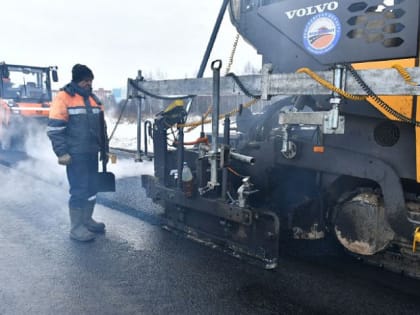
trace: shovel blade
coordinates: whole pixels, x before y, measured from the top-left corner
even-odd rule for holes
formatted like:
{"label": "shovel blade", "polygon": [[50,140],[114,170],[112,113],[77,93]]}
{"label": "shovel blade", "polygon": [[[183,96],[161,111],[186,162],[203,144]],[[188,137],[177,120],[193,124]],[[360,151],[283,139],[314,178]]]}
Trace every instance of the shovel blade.
{"label": "shovel blade", "polygon": [[97,181],[97,191],[100,192],[114,192],[116,191],[115,180],[115,176],[113,173],[109,172],[99,172],[96,179]]}

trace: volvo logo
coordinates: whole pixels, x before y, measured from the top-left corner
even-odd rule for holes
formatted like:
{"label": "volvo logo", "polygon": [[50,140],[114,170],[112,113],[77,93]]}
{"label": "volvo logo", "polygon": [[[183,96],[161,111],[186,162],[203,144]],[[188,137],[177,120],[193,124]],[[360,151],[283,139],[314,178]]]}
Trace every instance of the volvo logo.
{"label": "volvo logo", "polygon": [[284,12],[287,15],[288,19],[292,19],[296,17],[301,17],[313,15],[325,12],[326,11],[335,11],[338,7],[339,5],[337,1],[331,1],[333,2],[329,2],[312,6],[308,6],[308,7],[296,9]]}

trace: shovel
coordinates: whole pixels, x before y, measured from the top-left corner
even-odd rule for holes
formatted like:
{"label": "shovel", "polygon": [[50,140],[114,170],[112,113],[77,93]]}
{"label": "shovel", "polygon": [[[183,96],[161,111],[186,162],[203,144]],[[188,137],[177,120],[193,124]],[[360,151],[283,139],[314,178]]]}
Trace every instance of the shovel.
{"label": "shovel", "polygon": [[97,180],[97,191],[100,192],[114,192],[116,191],[115,180],[115,175],[111,172],[107,172],[106,165],[106,161],[104,158],[102,161],[102,172],[98,172],[96,180]]}
{"label": "shovel", "polygon": [[102,110],[100,113],[100,129],[101,143],[102,165],[102,172],[98,172],[96,180],[97,188],[97,192],[116,192],[115,183],[115,176],[112,172],[107,172],[106,166],[107,160],[106,156],[108,153],[105,148],[105,144],[107,141],[107,136],[106,132],[104,114]]}

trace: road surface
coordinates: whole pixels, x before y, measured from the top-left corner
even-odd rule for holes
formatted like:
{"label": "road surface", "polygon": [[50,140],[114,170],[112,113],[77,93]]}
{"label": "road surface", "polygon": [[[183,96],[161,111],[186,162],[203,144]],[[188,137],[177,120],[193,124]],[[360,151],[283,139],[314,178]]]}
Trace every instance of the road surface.
{"label": "road surface", "polygon": [[[43,177],[38,166],[28,164],[10,169],[0,165],[0,315],[32,314],[206,314],[420,314],[420,282],[387,272],[335,254],[326,257],[316,255],[312,249],[307,256],[286,251],[275,271],[262,270],[219,252],[172,234],[159,227],[159,216],[162,210],[145,197],[138,178],[127,176],[131,171],[117,173],[117,193],[100,194],[95,217],[106,223],[106,234],[87,244],[71,241],[68,236],[69,222],[67,211],[67,191],[63,170],[51,173],[47,179]],[[137,170],[145,166],[136,166]]]}

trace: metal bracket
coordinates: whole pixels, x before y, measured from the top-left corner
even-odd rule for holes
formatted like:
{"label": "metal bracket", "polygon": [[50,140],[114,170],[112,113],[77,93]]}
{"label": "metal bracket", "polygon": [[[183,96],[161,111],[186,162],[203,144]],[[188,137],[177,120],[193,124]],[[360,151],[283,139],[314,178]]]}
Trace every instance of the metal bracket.
{"label": "metal bracket", "polygon": [[269,63],[270,64],[265,64],[262,66],[261,75],[261,99],[264,100],[269,100],[271,96],[269,93],[270,87],[270,73],[271,75],[273,69],[273,65]]}
{"label": "metal bracket", "polygon": [[289,125],[293,124],[298,125],[311,125],[320,126],[323,134],[344,134],[345,128],[345,117],[338,114],[338,110],[334,108],[330,111],[308,112],[296,112],[280,113],[279,118],[279,125]]}

